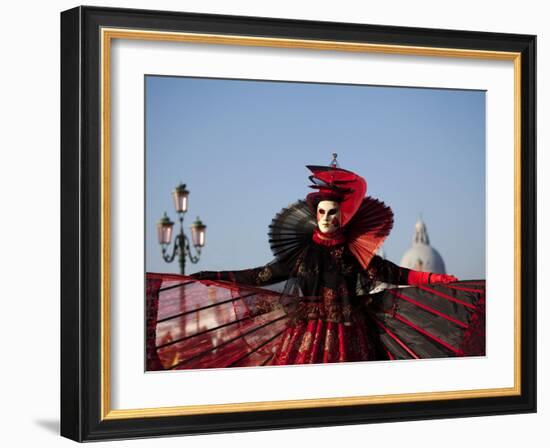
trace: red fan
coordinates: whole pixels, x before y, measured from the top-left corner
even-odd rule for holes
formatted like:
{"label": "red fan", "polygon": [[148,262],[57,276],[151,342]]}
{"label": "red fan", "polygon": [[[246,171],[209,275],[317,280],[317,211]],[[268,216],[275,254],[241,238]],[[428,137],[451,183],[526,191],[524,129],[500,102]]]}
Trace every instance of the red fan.
{"label": "red fan", "polygon": [[360,207],[348,225],[346,231],[347,239],[347,243],[350,250],[360,263],[366,269],[375,253],[381,246],[389,234],[393,226],[393,213],[391,209],[382,202],[371,197],[365,197]]}
{"label": "red fan", "polygon": [[220,281],[196,280],[187,276],[147,273],[147,370],[171,370],[263,365],[272,359],[274,346],[288,324],[287,310],[284,304],[284,300],[278,292]]}
{"label": "red fan", "polygon": [[[258,366],[271,365],[281,347],[300,353],[300,348],[308,332],[295,330],[291,323],[296,310],[286,302],[306,300],[302,297],[286,296],[274,291],[226,282],[194,279],[186,276],[147,273],[147,370],[171,370]],[[379,293],[358,297],[365,306],[357,313],[364,313],[366,326],[378,354],[374,359],[411,359],[485,355],[485,280],[436,285],[387,289]],[[342,348],[335,344],[330,354],[337,360]],[[291,363],[306,363],[302,356],[297,356]],[[289,331],[294,337],[287,343],[285,336]]]}

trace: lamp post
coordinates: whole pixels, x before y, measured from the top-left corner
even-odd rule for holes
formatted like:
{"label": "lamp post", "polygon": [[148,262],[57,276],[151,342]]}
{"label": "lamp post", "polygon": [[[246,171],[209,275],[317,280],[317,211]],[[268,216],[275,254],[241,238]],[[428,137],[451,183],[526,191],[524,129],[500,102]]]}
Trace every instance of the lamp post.
{"label": "lamp post", "polygon": [[[174,222],[171,221],[166,212],[157,224],[157,234],[159,243],[161,247],[163,259],[167,262],[172,262],[177,254],[181,275],[185,274],[185,269],[186,257],[194,264],[199,261],[202,247],[205,245],[205,236],[206,226],[198,217],[191,226],[191,242],[184,232],[183,224],[184,216],[188,209],[188,200],[189,192],[186,188],[186,184],[181,184],[176,187],[172,193],[175,208],[179,218],[180,226],[179,233],[176,235],[173,249],[171,254],[169,254],[168,247],[171,241],[172,237]],[[193,246],[195,254],[192,253],[191,245]]]}

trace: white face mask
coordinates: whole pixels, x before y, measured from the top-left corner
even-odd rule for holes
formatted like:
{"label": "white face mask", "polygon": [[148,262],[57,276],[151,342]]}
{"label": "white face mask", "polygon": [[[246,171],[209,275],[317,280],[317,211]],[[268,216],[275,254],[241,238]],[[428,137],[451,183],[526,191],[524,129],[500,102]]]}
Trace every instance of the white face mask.
{"label": "white face mask", "polygon": [[324,200],[325,201],[320,201],[317,207],[317,219],[319,230],[323,233],[331,233],[339,229],[340,225],[340,204],[334,201]]}

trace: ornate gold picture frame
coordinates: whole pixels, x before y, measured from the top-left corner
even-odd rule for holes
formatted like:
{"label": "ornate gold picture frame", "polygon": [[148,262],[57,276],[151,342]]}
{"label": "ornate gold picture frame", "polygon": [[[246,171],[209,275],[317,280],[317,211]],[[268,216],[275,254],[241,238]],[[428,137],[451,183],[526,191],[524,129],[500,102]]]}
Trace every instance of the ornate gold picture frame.
{"label": "ornate gold picture frame", "polygon": [[[535,108],[535,36],[406,28],[148,11],[80,7],[62,13],[61,45],[62,67],[62,233],[66,236],[62,240],[62,435],[78,441],[211,432],[315,426],[440,417],[534,412],[536,391],[536,317],[535,312],[536,284]],[[118,40],[155,41],[207,45],[345,52],[504,61],[513,63],[514,130],[514,217],[514,287],[513,386],[433,392],[417,392],[361,396],[228,403],[118,409],[112,407],[111,336],[113,270],[111,263],[111,247],[116,236],[111,231],[113,204],[111,190],[114,173],[112,167],[112,44]]]}

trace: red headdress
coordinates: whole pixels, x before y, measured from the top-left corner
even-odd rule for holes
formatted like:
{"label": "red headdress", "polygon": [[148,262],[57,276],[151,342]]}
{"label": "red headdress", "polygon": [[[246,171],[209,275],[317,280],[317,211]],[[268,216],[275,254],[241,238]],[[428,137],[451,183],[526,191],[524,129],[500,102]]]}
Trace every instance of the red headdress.
{"label": "red headdress", "polygon": [[306,200],[311,207],[315,211],[319,202],[323,200],[332,200],[340,203],[341,225],[343,227],[348,223],[358,210],[365,195],[367,187],[366,181],[361,177],[350,171],[330,166],[306,166],[313,174],[308,178],[314,183],[310,187],[318,190],[317,192],[311,193],[307,196]]}

